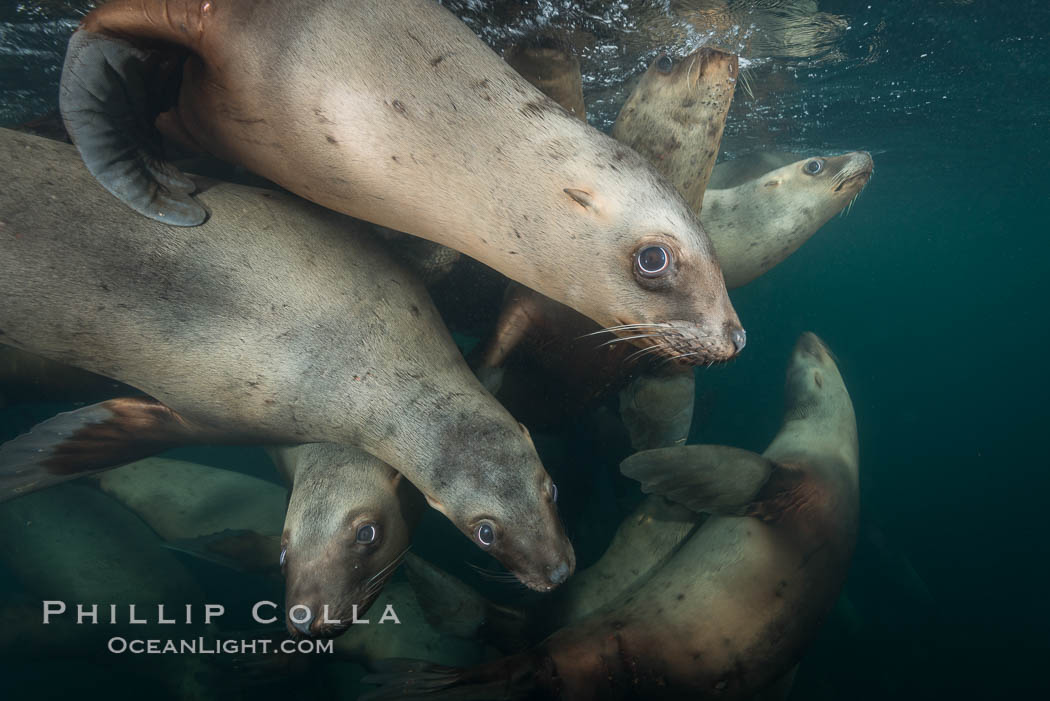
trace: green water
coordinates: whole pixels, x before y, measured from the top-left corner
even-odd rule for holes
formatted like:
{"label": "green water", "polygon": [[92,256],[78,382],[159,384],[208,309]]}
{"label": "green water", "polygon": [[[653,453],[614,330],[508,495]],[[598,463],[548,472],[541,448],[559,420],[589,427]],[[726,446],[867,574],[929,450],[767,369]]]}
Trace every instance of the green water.
{"label": "green water", "polygon": [[[698,408],[690,442],[718,442],[762,451],[780,424],[784,364],[800,331],[817,331],[834,351],[856,407],[860,437],[862,527],[853,568],[841,602],[803,663],[790,699],[1015,698],[1045,692],[1050,616],[1044,498],[1050,487],[1044,444],[1048,411],[1046,262],[1049,258],[1050,6],[1039,0],[933,2],[820,0],[819,11],[843,20],[839,33],[804,57],[758,56],[751,69],[755,98],[737,97],[722,146],[729,156],[771,148],[818,154],[864,149],[873,154],[876,173],[848,216],[833,219],[795,255],[731,297],[748,331],[748,347],[738,361],[698,373]],[[592,123],[607,128],[623,97],[623,80],[639,72],[662,47],[683,51],[696,34],[660,40],[667,7],[643,2],[609,13],[607,4],[538,3],[516,13],[483,2],[448,3],[493,45],[537,25],[582,26],[600,39],[583,60]],[[8,3],[0,12],[0,124],[15,125],[52,110],[64,42],[75,23],[61,4]],[[81,660],[0,661],[7,698],[128,697],[156,688],[149,677],[100,684],[91,665]],[[605,504],[622,509],[624,485],[602,472],[602,453],[570,431],[536,440],[552,473],[585,465],[588,473],[559,476],[559,485],[604,494]],[[483,557],[444,520],[428,515],[417,549],[446,563],[484,562]],[[260,449],[201,448],[177,455],[276,479]],[[248,600],[266,588],[213,566],[187,561],[215,598]],[[0,409],[0,439],[10,438],[67,406],[32,402]],[[578,537],[581,562],[595,558],[623,512],[602,521],[565,518]],[[337,690],[332,671],[314,689],[285,684],[224,691],[262,697]],[[469,570],[457,574],[509,602],[521,595],[471,577]],[[562,509],[580,508],[591,498],[568,493]],[[4,572],[0,590],[16,592],[13,574]]]}

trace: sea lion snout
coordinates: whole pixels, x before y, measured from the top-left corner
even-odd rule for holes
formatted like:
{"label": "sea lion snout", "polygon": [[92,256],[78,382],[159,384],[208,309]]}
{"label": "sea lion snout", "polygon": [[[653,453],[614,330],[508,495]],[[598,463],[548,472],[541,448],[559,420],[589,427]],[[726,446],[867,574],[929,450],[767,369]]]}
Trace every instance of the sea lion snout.
{"label": "sea lion snout", "polygon": [[569,577],[570,569],[567,562],[563,562],[551,570],[548,575],[549,580],[553,586],[557,586],[561,584]]}

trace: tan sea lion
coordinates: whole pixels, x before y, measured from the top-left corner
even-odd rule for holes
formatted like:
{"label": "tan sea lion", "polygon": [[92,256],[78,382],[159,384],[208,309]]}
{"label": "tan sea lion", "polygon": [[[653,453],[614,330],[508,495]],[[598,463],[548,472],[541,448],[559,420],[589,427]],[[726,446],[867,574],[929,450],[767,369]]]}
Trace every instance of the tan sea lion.
{"label": "tan sea lion", "polygon": [[[354,611],[364,615],[404,556],[423,504],[418,492],[389,467],[358,448],[329,444],[271,447],[271,456],[290,487],[290,493],[277,484],[232,471],[164,458],[148,458],[97,476],[100,488],[139,515],[165,540],[190,553],[246,571],[271,571],[283,575],[286,585],[286,624],[292,634],[334,637],[350,627]],[[294,619],[289,612],[301,604],[310,612],[297,612]]]}
{"label": "tan sea lion", "polygon": [[557,698],[594,700],[679,698],[744,699],[762,691],[789,672],[818,631],[823,617],[830,611],[845,578],[856,537],[858,510],[858,449],[855,417],[847,390],[827,348],[814,334],[800,337],[787,370],[785,422],[763,455],[721,446],[687,446],[640,452],[622,463],[622,472],[641,481],[644,491],[658,493],[696,511],[713,514],[662,567],[605,607],[556,633],[531,651],[466,670],[391,663],[391,673],[373,679],[387,684],[367,699]]}
{"label": "tan sea lion", "polygon": [[702,47],[679,61],[666,52],[657,58],[642,77],[622,107],[612,130],[613,137],[636,150],[650,161],[678,189],[694,212],[700,213],[711,172],[716,160],[726,119],[735,89],[739,69],[737,56],[716,49]]}
{"label": "tan sea lion", "polygon": [[565,111],[528,84],[454,16],[432,0],[302,0],[293,4],[271,0],[112,0],[88,15],[70,41],[59,94],[65,122],[89,169],[112,193],[145,215],[177,225],[200,224],[206,210],[190,196],[195,185],[157,156],[154,122],[161,131],[203,151],[237,163],[323,206],[451,247],[576,310],[616,334],[640,327],[656,330],[644,343],[665,354],[691,353],[692,363],[727,360],[742,350],[746,337],[729,301],[708,238],[689,208],[644,159]]}
{"label": "tan sea lion", "polygon": [[5,497],[140,458],[187,441],[280,444],[328,442],[359,446],[404,475],[470,538],[532,587],[546,591],[564,581],[574,568],[574,556],[556,513],[553,487],[524,428],[482,388],[466,364],[418,281],[397,265],[374,242],[356,233],[353,221],[286,195],[226,184],[212,185],[200,198],[218,206],[204,227],[171,228],[136,215],[111,199],[81,166],[72,147],[13,132],[1,131],[0,159],[20,175],[0,192],[0,297],[0,342],[125,382],[157,399],[117,399],[56,417],[0,448],[0,492]]}
{"label": "tan sea lion", "polygon": [[[270,449],[270,454],[291,487],[279,558],[286,583],[287,624],[290,632],[331,637],[341,634],[351,625],[354,612],[363,613],[370,607],[407,552],[424,503],[418,491],[395,470],[360,449],[332,444],[310,444]],[[291,616],[296,605],[306,606],[310,616]],[[323,611],[328,619],[340,623],[326,623]]]}
{"label": "tan sea lion", "polygon": [[830,219],[851,204],[868,182],[873,171],[873,160],[867,152],[859,151],[836,156],[816,156],[803,159],[763,173],[729,189],[709,189],[705,195],[702,219],[711,236],[724,272],[727,286],[731,289],[743,286],[771,269],[793,253]]}

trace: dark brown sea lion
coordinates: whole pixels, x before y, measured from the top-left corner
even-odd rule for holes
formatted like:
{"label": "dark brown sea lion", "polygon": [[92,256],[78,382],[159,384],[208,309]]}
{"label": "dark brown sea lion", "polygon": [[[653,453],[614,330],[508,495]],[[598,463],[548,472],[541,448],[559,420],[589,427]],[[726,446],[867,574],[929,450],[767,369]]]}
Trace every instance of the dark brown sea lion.
{"label": "dark brown sea lion", "polygon": [[63,415],[0,447],[0,492],[7,497],[153,454],[185,441],[284,444],[327,442],[359,446],[403,474],[464,533],[532,587],[545,591],[566,580],[575,559],[557,516],[553,488],[527,433],[476,381],[418,281],[391,260],[376,243],[358,233],[352,220],[282,194],[225,184],[212,185],[200,198],[218,206],[204,227],[173,228],[136,215],[110,198],[81,166],[72,147],[5,130],[0,133],[0,160],[20,173],[0,194],[0,342],[120,380],[157,399],[117,399]]}
{"label": "dark brown sea lion", "polygon": [[720,446],[688,446],[641,452],[622,463],[624,473],[641,481],[645,491],[658,493],[692,509],[713,514],[664,565],[608,605],[556,633],[530,651],[467,670],[391,662],[392,673],[374,678],[387,684],[367,699],[498,699],[551,698],[581,700],[652,699],[746,699],[788,674],[815,636],[825,615],[831,610],[846,575],[856,537],[858,512],[858,449],[855,417],[847,390],[827,348],[814,334],[804,334],[798,341],[787,372],[785,423],[763,455]]}
{"label": "dark brown sea lion", "polygon": [[446,9],[428,0],[115,0],[90,13],[69,42],[59,99],[66,124],[89,169],[113,193],[140,212],[164,222],[189,226],[205,220],[205,209],[190,195],[195,185],[157,155],[155,129],[206,152],[237,163],[320,205],[451,247],[572,308],[617,333],[640,327],[656,331],[644,343],[666,354],[690,353],[692,363],[727,360],[743,348],[745,336],[728,298],[709,240],[692,211],[643,158],[565,111],[528,84]]}

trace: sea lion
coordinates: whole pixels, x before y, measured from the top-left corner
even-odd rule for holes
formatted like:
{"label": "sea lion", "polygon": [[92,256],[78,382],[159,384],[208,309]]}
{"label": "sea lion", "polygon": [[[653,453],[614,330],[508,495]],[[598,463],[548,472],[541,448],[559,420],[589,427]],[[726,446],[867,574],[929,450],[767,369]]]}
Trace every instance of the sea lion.
{"label": "sea lion", "polygon": [[582,85],[582,74],[579,61],[565,41],[557,36],[549,34],[540,34],[509,48],[504,55],[504,60],[533,85],[576,117],[586,122],[586,113]]}
{"label": "sea lion", "polygon": [[142,214],[176,225],[199,225],[207,211],[190,196],[195,185],[157,155],[153,128],[208,153],[237,163],[320,205],[451,247],[576,310],[615,334],[639,327],[657,329],[661,354],[692,353],[692,363],[727,360],[742,350],[746,337],[729,301],[707,235],[683,201],[643,158],[565,111],[526,82],[453,15],[432,0],[303,0],[296,3],[250,0],[112,0],[87,16],[69,43],[60,90],[60,106],[69,131],[90,170],[113,193]]}
{"label": "sea lion", "polygon": [[619,598],[524,653],[466,670],[391,663],[391,672],[373,679],[386,685],[366,699],[457,698],[558,698],[562,699],[749,698],[789,672],[818,631],[822,619],[832,607],[846,575],[856,537],[858,512],[858,453],[856,423],[848,393],[829,351],[815,335],[806,333],[797,342],[787,371],[786,410],[782,427],[763,455],[721,446],[682,446],[638,453],[623,462],[622,472],[642,482],[643,491],[660,494],[694,510],[713,514],[664,565]]}
{"label": "sea lion", "polygon": [[739,68],[737,56],[716,49],[702,47],[677,62],[669,53],[661,54],[643,75],[622,107],[611,132],[614,138],[638,151],[675,185],[693,211],[700,214],[711,171],[715,164],[723,130],[736,85]]}
{"label": "sea lion", "polygon": [[252,531],[261,535],[272,535],[279,541],[280,525],[284,517],[287,492],[280,485],[238,472],[174,459],[150,457],[93,476],[89,479],[102,491],[142,518],[159,537],[168,542],[193,539],[228,530]]}
{"label": "sea lion", "polygon": [[[423,504],[419,493],[394,470],[360,449],[330,444],[271,447],[269,453],[290,487],[290,494],[279,485],[233,471],[162,458],[148,458],[96,476],[101,489],[143,518],[161,537],[183,551],[246,571],[281,573],[286,582],[286,624],[291,634],[336,637],[351,625],[353,611],[365,614],[405,554]],[[290,611],[300,604],[311,612],[291,618]]]}
{"label": "sea lion", "polygon": [[204,227],[172,228],[134,214],[110,198],[79,163],[72,147],[9,131],[1,131],[0,159],[20,175],[0,192],[0,297],[0,342],[123,381],[156,399],[115,399],[59,416],[0,448],[0,493],[4,497],[151,455],[184,441],[283,444],[327,442],[358,446],[399,471],[470,538],[535,589],[548,590],[566,580],[575,560],[556,513],[555,491],[524,428],[482,388],[466,364],[418,281],[391,260],[376,242],[358,234],[352,220],[282,194],[227,184],[212,185],[200,198],[217,206]]}
{"label": "sea lion", "polygon": [[[333,444],[310,444],[271,448],[269,453],[291,487],[279,558],[286,583],[287,626],[293,634],[335,637],[351,626],[354,611],[366,613],[407,552],[424,503],[418,491],[395,470],[362,450]],[[311,616],[293,618],[291,612],[296,605],[306,606]],[[324,617],[339,623],[327,623]]]}
{"label": "sea lion", "polygon": [[792,254],[829,220],[853,202],[870,179],[874,163],[868,152],[858,151],[836,156],[814,156],[768,171],[729,189],[709,189],[705,195],[701,218],[710,234],[722,266],[728,289],[738,288],[762,275]]}
{"label": "sea lion", "polygon": [[[207,641],[214,628],[205,625],[199,605],[204,603],[204,596],[186,569],[171,552],[162,548],[156,535],[134,515],[103,494],[79,485],[64,485],[0,505],[0,557],[24,589],[35,598],[32,609],[3,615],[5,625],[0,630],[0,646],[6,658],[20,655],[104,659],[108,684],[130,672],[151,670],[147,687],[152,695],[160,691],[162,698],[187,699],[220,698],[217,679],[205,655],[134,655],[134,665],[125,665],[107,649],[107,642],[116,635],[128,639],[171,639],[174,626],[156,624],[157,605],[167,605],[166,615],[179,620],[178,635],[191,640],[203,635]],[[53,617],[43,626],[42,601],[64,601],[67,612]],[[97,624],[92,625],[90,617],[78,626],[75,607],[79,602],[88,611],[97,604]],[[139,615],[151,619],[149,624],[130,624],[128,606],[137,604]],[[187,604],[194,604],[197,615],[190,625],[180,615]],[[109,623],[110,605],[117,606],[117,624]]]}

